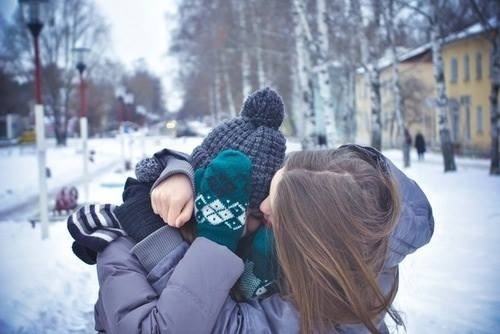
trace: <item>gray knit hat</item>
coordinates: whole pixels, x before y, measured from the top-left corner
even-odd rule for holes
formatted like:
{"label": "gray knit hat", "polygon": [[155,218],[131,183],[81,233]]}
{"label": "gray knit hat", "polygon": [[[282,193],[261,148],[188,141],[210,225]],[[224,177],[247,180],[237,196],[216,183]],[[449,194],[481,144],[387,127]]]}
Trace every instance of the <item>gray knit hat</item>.
{"label": "gray knit hat", "polygon": [[243,105],[240,116],[223,122],[214,128],[203,141],[201,145],[194,149],[191,156],[191,161],[194,169],[206,167],[211,160],[221,151],[228,149],[238,150],[246,154],[252,161],[252,174],[250,200],[250,208],[258,208],[261,202],[267,197],[271,180],[276,171],[281,167],[285,157],[286,141],[279,129],[284,117],[284,104],[279,94],[270,88],[265,88],[256,91],[248,96]]}

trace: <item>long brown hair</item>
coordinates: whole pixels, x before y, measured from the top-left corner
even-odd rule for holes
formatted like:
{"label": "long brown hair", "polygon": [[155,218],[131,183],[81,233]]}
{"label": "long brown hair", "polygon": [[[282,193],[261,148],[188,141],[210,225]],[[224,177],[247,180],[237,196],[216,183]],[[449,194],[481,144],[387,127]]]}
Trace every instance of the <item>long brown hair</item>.
{"label": "long brown hair", "polygon": [[400,205],[397,189],[389,173],[363,153],[346,148],[323,151],[298,152],[290,156],[285,163],[281,179],[277,184],[275,194],[271,200],[273,211],[273,230],[275,235],[277,256],[283,275],[283,293],[289,296],[299,311],[302,333],[322,332],[340,324],[363,323],[372,333],[377,333],[377,322],[387,311],[399,325],[401,319],[390,307],[397,291],[397,278],[390,292],[384,294],[377,283],[378,274],[382,271],[388,247],[389,238],[398,218]]}

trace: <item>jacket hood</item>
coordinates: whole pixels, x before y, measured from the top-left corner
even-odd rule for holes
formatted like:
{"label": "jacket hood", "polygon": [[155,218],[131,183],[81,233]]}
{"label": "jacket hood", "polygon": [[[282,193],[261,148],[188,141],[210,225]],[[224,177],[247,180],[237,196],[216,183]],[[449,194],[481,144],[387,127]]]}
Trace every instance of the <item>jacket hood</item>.
{"label": "jacket hood", "polygon": [[396,266],[408,255],[429,242],[434,232],[434,220],[431,206],[427,198],[416,182],[409,178],[388,159],[386,157],[386,161],[398,187],[401,204],[401,210],[399,220],[390,238],[389,244],[389,248],[385,264],[385,268],[391,268]]}

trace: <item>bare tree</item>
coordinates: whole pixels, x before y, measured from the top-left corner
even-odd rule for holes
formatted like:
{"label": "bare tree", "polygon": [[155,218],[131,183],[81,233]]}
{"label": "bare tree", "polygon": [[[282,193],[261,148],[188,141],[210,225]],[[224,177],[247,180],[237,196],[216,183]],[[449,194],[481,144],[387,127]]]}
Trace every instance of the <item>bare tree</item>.
{"label": "bare tree", "polygon": [[303,138],[301,138],[302,146],[305,149],[313,148],[317,143],[315,132],[316,125],[315,120],[315,108],[313,96],[313,77],[310,75],[309,70],[312,66],[309,52],[307,50],[307,40],[305,36],[304,25],[299,22],[304,18],[300,12],[303,8],[297,0],[294,0],[294,32],[296,59],[298,85],[299,87],[299,94],[301,97],[301,108],[303,115],[302,130]]}
{"label": "bare tree", "polygon": [[435,103],[437,111],[441,148],[443,156],[445,172],[456,170],[453,145],[448,123],[448,99],[446,93],[445,85],[444,66],[442,57],[443,35],[443,27],[445,19],[441,13],[441,10],[444,5],[442,1],[430,1],[427,3],[416,3],[410,0],[406,1],[399,0],[400,3],[425,19],[428,28],[430,32],[431,45],[432,49],[433,69],[436,88],[436,96]]}
{"label": "bare tree", "polygon": [[394,6],[395,5],[393,0],[385,0],[383,13],[385,24],[387,34],[386,34],[389,44],[389,48],[391,56],[392,80],[392,89],[394,105],[394,116],[397,122],[398,132],[398,137],[397,141],[398,145],[404,150],[406,149],[403,136],[405,124],[404,115],[404,105],[401,88],[401,81],[399,73],[399,62],[396,49],[395,30],[395,22],[396,18]]}
{"label": "bare tree", "polygon": [[[500,175],[500,158],[499,147],[500,125],[500,114],[498,104],[498,97],[500,85],[500,3],[493,3],[490,5],[495,5],[494,8],[481,8],[476,1],[470,0],[471,4],[483,27],[487,33],[487,37],[491,45],[491,51],[490,56],[492,60],[491,63],[491,74],[490,95],[489,97],[490,103],[491,149],[491,154],[490,175]],[[486,14],[495,12],[493,18],[488,18]]]}
{"label": "bare tree", "polygon": [[[371,145],[380,150],[382,145],[381,93],[380,92],[380,71],[378,63],[380,56],[381,49],[380,42],[380,27],[381,3],[375,0],[370,0],[368,8],[362,8],[361,4],[359,0],[352,0],[353,4],[352,9],[355,19],[359,22],[358,37],[361,43],[362,64],[370,85],[371,115]],[[369,15],[363,15],[363,12],[369,12]]]}
{"label": "bare tree", "polygon": [[[87,67],[92,68],[104,54],[108,33],[108,28],[104,20],[100,15],[93,1],[89,0],[83,1],[57,0],[52,2],[49,8],[49,18],[41,35],[41,50],[43,78],[43,92],[48,113],[53,116],[54,120],[56,140],[58,145],[65,145],[67,133],[67,123],[70,116],[71,101],[76,83],[77,72],[75,68],[76,63],[72,51],[74,47],[85,46],[92,46],[92,53]],[[29,78],[32,67],[32,52],[28,32],[24,25],[20,13],[16,13],[14,22],[9,28],[9,43],[4,50],[8,55],[9,60],[8,69],[17,77]]]}

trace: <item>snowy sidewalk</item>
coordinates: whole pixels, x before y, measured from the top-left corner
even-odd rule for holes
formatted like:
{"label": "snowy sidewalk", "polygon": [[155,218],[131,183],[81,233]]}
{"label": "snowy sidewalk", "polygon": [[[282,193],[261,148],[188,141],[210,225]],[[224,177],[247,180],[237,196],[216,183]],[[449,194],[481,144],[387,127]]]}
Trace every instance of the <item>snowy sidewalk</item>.
{"label": "snowy sidewalk", "polygon": [[[432,158],[442,162],[429,161],[419,162],[414,160],[411,167],[404,170],[406,174],[415,180],[425,192],[433,208],[435,223],[435,231],[430,243],[405,259],[400,267],[400,287],[395,303],[396,308],[402,312],[409,333],[500,333],[500,177],[489,176],[489,161],[457,158],[458,172],[443,173],[442,156]],[[383,152],[391,157],[398,167],[402,168],[402,154],[398,151]]]}
{"label": "snowy sidewalk", "polygon": [[[36,211],[38,203],[38,180],[36,154],[35,147],[14,146],[0,149],[0,220],[24,220]],[[81,186],[83,179],[83,161],[79,139],[69,139],[68,147],[56,147],[53,141],[49,142],[49,147],[47,151],[47,165],[51,171],[51,177],[47,179],[49,198],[49,202],[52,206],[53,197],[61,187],[68,185]],[[165,147],[170,147],[174,149],[185,149],[188,153],[202,140],[198,137],[177,139],[164,136],[150,137],[130,136],[126,139],[125,154],[134,162],[146,155],[151,155],[155,152]],[[89,140],[89,149],[94,151],[94,162],[89,162],[89,178],[91,179],[108,172],[122,168],[121,145],[120,138],[99,138]],[[80,194],[83,194],[82,189],[79,188]]]}
{"label": "snowy sidewalk", "polygon": [[[0,219],[7,219],[20,210],[27,211],[37,203],[38,197],[38,173],[35,146],[14,146],[0,149],[0,168],[2,172],[0,186]],[[57,192],[63,185],[77,185],[83,181],[83,160],[79,139],[69,139],[68,147],[56,147],[54,142],[50,140],[47,152],[47,166],[51,172],[51,177],[47,179],[49,198]],[[91,177],[111,169],[120,162],[120,146],[115,138],[89,140],[89,149],[94,151],[94,162],[89,162],[89,173]]]}

